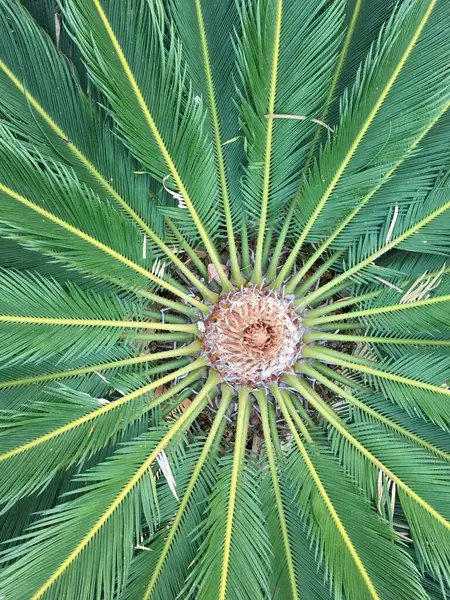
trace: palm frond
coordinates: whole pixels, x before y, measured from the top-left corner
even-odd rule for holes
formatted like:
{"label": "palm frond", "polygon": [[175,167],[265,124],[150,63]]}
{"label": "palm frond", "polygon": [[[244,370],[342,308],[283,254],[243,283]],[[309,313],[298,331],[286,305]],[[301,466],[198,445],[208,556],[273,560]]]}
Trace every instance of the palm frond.
{"label": "palm frond", "polygon": [[[13,0],[6,1],[2,3],[2,14],[0,20],[0,75],[2,79],[1,112],[11,123],[19,134],[38,147],[40,151],[55,160],[63,158],[65,163],[71,166],[82,180],[95,187],[96,192],[110,198],[134,211],[141,224],[150,222],[156,233],[162,235],[163,223],[157,211],[151,193],[152,188],[148,176],[134,173],[139,170],[111,130],[101,110],[89,106],[85,99],[72,67],[28,14]],[[33,12],[42,14],[42,3],[40,2]],[[46,5],[45,12],[51,13],[56,14]],[[52,18],[46,14],[45,20]]]}
{"label": "palm frond", "polygon": [[0,0],[0,595],[7,600],[445,600],[450,586],[449,250],[450,4],[444,0],[239,0],[41,0]]}
{"label": "palm frond", "polygon": [[[419,448],[413,448],[410,443],[392,435],[375,424],[360,424],[351,426],[352,434],[400,477],[402,481],[414,484],[414,490],[418,497],[430,502],[432,494],[432,503],[448,520],[448,494],[445,490],[448,483],[447,464]],[[448,530],[420,505],[414,497],[399,489],[399,500],[409,524],[409,530],[422,561],[422,566],[448,587],[448,569],[450,535]],[[346,445],[338,451],[341,456],[345,455],[345,464],[351,469],[353,459],[355,474],[359,459],[352,457],[354,449]],[[408,461],[404,460],[404,448],[407,447]],[[372,469],[371,476],[377,478],[377,471]],[[364,472],[361,466],[359,473]]]}
{"label": "palm frond", "polygon": [[[2,588],[7,590],[9,585],[13,585],[21,566],[31,575],[31,582],[22,577],[24,593],[16,588],[15,593],[19,598],[26,598],[30,589],[34,588],[33,597],[40,598],[52,587],[59,593],[81,586],[80,591],[88,594],[93,584],[99,591],[105,586],[105,592],[109,597],[116,590],[122,588],[133,550],[134,541],[141,531],[141,514],[145,515],[148,524],[154,523],[157,512],[157,498],[155,494],[154,477],[150,469],[160,452],[166,448],[170,442],[179,443],[178,435],[191,424],[206,402],[204,398],[216,382],[211,379],[188,410],[169,429],[160,427],[149,431],[135,441],[119,450],[111,460],[87,473],[84,480],[87,486],[86,494],[92,494],[93,502],[84,502],[82,496],[59,507],[43,518],[37,531],[26,544],[24,548],[49,546],[49,551],[43,554],[39,551],[34,553],[38,571],[29,571],[29,552],[27,552],[28,559],[16,562],[10,569],[4,571]],[[83,569],[86,554],[90,563],[96,558],[98,567],[92,571],[92,580],[79,577],[79,569]],[[109,560],[102,561],[102,548],[114,540],[115,552],[109,554]],[[68,526],[72,526],[74,531],[71,547],[67,546],[64,532]],[[124,538],[128,539],[128,553],[123,555],[122,546]],[[61,550],[66,554],[65,560],[61,564],[60,555]],[[129,520],[123,517],[131,510],[132,516]],[[23,546],[13,551],[20,556]],[[57,541],[62,545],[58,553]],[[122,493],[117,495],[118,486]]]}
{"label": "palm frond", "polygon": [[[447,106],[449,99],[449,88],[447,76],[439,73],[440,57],[438,38],[445,40],[445,30],[442,26],[442,4],[435,8],[436,2],[419,2],[413,1],[400,4],[380,34],[377,44],[369,54],[351,91],[342,101],[339,127],[343,128],[342,141],[338,128],[332,140],[326,144],[303,189],[297,214],[297,223],[302,233],[295,245],[292,257],[278,277],[277,284],[281,284],[305,240],[316,241],[314,229],[320,215],[319,239],[323,239],[323,229],[330,222],[328,233],[332,232],[335,223],[373,193],[386,176],[413,147],[419,134],[425,131]],[[430,98],[424,104],[415,106],[414,119],[404,120],[402,111],[407,110],[412,85],[416,86],[421,98]],[[427,43],[435,50],[436,69],[429,70],[433,55],[419,52],[418,48]],[[427,72],[427,77],[419,75],[422,70]],[[346,176],[342,182],[344,171]]]}
{"label": "palm frond", "polygon": [[[82,359],[94,352],[102,350],[107,351],[115,346],[124,329],[123,321],[131,321],[142,319],[142,308],[138,303],[124,302],[117,296],[96,294],[88,290],[84,291],[69,282],[65,289],[54,280],[30,273],[5,270],[0,272],[0,318],[2,322],[1,335],[2,351],[0,355],[0,364],[2,368],[7,364],[34,362],[41,362],[58,354],[61,361],[76,357]],[[45,317],[57,320],[59,318],[69,324],[65,327],[45,326]],[[25,330],[33,336],[33,347],[23,341]],[[70,326],[70,320],[78,320],[86,322],[83,328]],[[24,322],[16,321],[16,317],[24,317]],[[86,327],[90,320],[94,323],[92,328]]]}
{"label": "palm frond", "polygon": [[223,207],[233,275],[236,281],[243,283],[240,275],[234,235],[234,231],[240,229],[240,221],[245,217],[246,209],[241,197],[239,186],[239,177],[230,177],[230,173],[238,174],[244,159],[243,144],[239,130],[238,113],[234,100],[236,95],[235,87],[236,67],[232,40],[232,36],[239,25],[239,15],[236,3],[229,0],[216,4],[199,0],[195,2],[185,2],[174,0],[170,4],[170,16],[173,20],[182,44],[183,54],[192,81],[191,85],[197,99],[204,102],[208,112],[218,174],[218,185]]}
{"label": "palm frond", "polygon": [[[115,130],[111,131],[103,111],[93,113],[85,101],[78,83],[67,66],[65,58],[59,54],[31,19],[27,19],[24,11],[8,6],[0,25],[2,32],[4,62],[0,59],[0,72],[4,79],[7,92],[3,109],[14,122],[14,130],[29,140],[52,159],[64,158],[73,168],[79,177],[94,189],[102,197],[106,195],[133,220],[142,231],[149,248],[149,262],[162,251],[189,276],[190,272],[163,241],[163,215],[159,208],[155,185],[145,172],[140,171],[118,139]],[[42,90],[36,78],[38,67],[45,70],[46,87]],[[20,52],[23,56],[24,64],[18,65],[13,56]],[[51,94],[55,86],[64,87],[60,96]],[[201,282],[195,278],[195,283],[201,288]]]}
{"label": "palm frond", "polygon": [[[208,517],[204,522],[201,530],[204,537],[186,592],[188,598],[238,598],[243,591],[248,598],[259,598],[267,593],[267,565],[264,560],[267,555],[267,543],[265,530],[260,527],[263,518],[251,467],[251,463],[244,464],[245,443],[249,414],[248,396],[243,391],[240,396],[241,409],[237,432],[237,441],[233,455],[224,456],[219,474],[208,504]],[[241,519],[245,519],[245,528],[241,522]]]}
{"label": "palm frond", "polygon": [[[336,59],[344,14],[344,2],[309,2],[304,4],[302,12],[297,11],[294,3],[268,0],[260,3],[243,2],[240,9],[242,24],[242,37],[237,50],[242,87],[241,98],[243,130],[248,146],[248,164],[243,183],[243,189],[252,225],[258,230],[257,255],[257,271],[261,271],[262,248],[266,227],[275,223],[290,196],[294,193],[300,182],[300,167],[308,149],[308,142],[319,125],[310,119],[317,118],[324,105],[329,77]],[[288,118],[274,118],[275,113],[288,115]]]}
{"label": "palm frond", "polygon": [[[98,201],[98,197],[78,180],[70,170],[48,160],[45,167],[41,168],[41,159],[34,157],[22,147],[11,148],[12,139],[7,137],[6,141],[0,140],[0,154],[2,161],[0,176],[0,192],[3,198],[1,220],[4,224],[1,231],[18,239],[26,239],[25,245],[64,260],[86,272],[102,275],[114,283],[123,281],[133,289],[147,289],[153,284],[161,286],[182,298],[188,298],[187,294],[143,267],[148,260],[143,250],[144,238],[132,221],[124,220],[112,204]],[[64,205],[57,200],[62,196],[67,200]],[[201,305],[193,299],[188,299],[190,303]],[[66,240],[69,236],[73,242],[69,245]]]}
{"label": "palm frond", "polygon": [[[404,550],[394,544],[394,535],[391,529],[374,514],[362,497],[357,494],[350,482],[346,487],[344,477],[338,476],[339,467],[323,449],[319,446],[310,448],[309,453],[292,452],[290,472],[297,491],[298,502],[310,528],[310,534],[318,545],[320,554],[325,554],[327,570],[331,579],[335,595],[340,598],[343,590],[347,598],[427,598],[419,582],[418,573]],[[395,566],[396,575],[395,580],[388,575],[388,565]],[[363,540],[365,536],[371,539],[370,544]]]}
{"label": "palm frond", "polygon": [[273,549],[270,593],[272,598],[300,598],[305,596],[315,600],[330,598],[331,593],[325,582],[325,574],[316,563],[315,551],[308,539],[308,533],[296,500],[296,494],[288,482],[286,458],[280,448],[280,441],[273,423],[273,408],[267,407],[267,399],[259,392],[258,397],[267,448],[267,457],[270,473],[262,483],[263,510],[267,513],[267,525]]}
{"label": "palm frond", "polygon": [[217,451],[219,447],[225,423],[223,417],[229,405],[230,395],[229,391],[224,395],[213,425],[203,447],[187,484],[183,491],[175,519],[168,525],[155,532],[148,542],[152,552],[144,552],[135,559],[130,572],[130,580],[124,596],[130,599],[139,596],[146,598],[176,598],[184,588],[185,580],[180,565],[187,567],[194,561],[201,542],[201,537],[193,534],[201,525],[204,514],[204,508],[211,490],[211,484],[217,471]]}
{"label": "palm frond", "polygon": [[[0,455],[0,464],[2,464],[2,502],[7,503],[27,492],[37,489],[44,484],[52,474],[64,468],[102,448],[122,430],[127,428],[132,422],[140,418],[182,389],[184,385],[171,387],[168,392],[148,398],[148,394],[157,388],[197,368],[204,363],[200,360],[160,378],[125,395],[113,402],[91,397],[85,392],[66,390],[59,394],[63,401],[59,403],[52,402],[37,403],[26,413],[22,411],[11,411],[4,416],[7,431],[1,438],[2,451]],[[36,469],[33,458],[41,455],[44,450],[51,449]],[[21,478],[17,478],[17,468],[21,473]],[[57,391],[50,395],[58,397]]]}
{"label": "palm frond", "polygon": [[[305,186],[298,215],[300,224],[306,224],[314,236],[314,220],[321,209],[322,228],[327,221],[326,205],[330,206],[329,219],[335,223],[337,209],[343,214],[355,205],[354,194],[350,205],[345,200],[358,189],[358,199],[368,193],[408,150],[419,132],[426,127],[449,101],[449,87],[446,77],[441,75],[438,65],[442,59],[439,39],[445,40],[442,22],[444,6],[440,5],[434,10],[435,2],[409,2],[402,5],[391,18],[381,34],[377,45],[369,56],[349,96],[347,104],[343,104],[340,125],[345,132],[341,146],[339,130],[320,156],[321,171],[312,173],[311,178]],[[404,122],[402,111],[408,110],[407,103],[411,93],[418,93],[425,103],[414,108],[414,116]],[[340,200],[327,204],[336,187]],[[345,169],[347,188],[338,184]],[[360,163],[354,159],[355,148],[359,148]],[[421,52],[424,45],[430,45],[430,52]],[[331,167],[329,175],[326,170],[327,159]],[[411,92],[411,86],[417,86],[417,92]],[[336,156],[342,156],[342,163],[336,160]],[[340,169],[336,171],[335,164],[340,164]],[[321,196],[319,189],[325,190]]]}
{"label": "palm frond", "polygon": [[[148,4],[141,1],[124,9],[113,2],[103,6],[98,1],[90,4],[71,2],[67,8],[67,16],[83,55],[91,66],[93,79],[110,102],[124,141],[143,165],[159,180],[170,177],[198,232],[223,278],[226,279],[210,238],[219,226],[219,215],[214,202],[217,196],[217,186],[211,142],[205,140],[203,133],[204,110],[187,87],[179,50],[174,42],[166,52],[163,38],[171,33],[165,29],[163,8],[159,2]],[[127,32],[140,29],[143,39],[140,47],[135,46]],[[99,63],[95,58],[100,51],[106,59]],[[154,92],[156,81],[162,93],[158,97]],[[172,212],[175,219],[178,212]]]}

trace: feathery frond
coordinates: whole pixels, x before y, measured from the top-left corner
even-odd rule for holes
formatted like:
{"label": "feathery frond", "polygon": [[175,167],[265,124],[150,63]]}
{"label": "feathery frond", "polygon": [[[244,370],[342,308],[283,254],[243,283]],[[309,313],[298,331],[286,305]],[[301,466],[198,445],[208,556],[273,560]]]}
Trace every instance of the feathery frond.
{"label": "feathery frond", "polygon": [[449,252],[450,184],[450,3],[446,0],[74,0],[0,0],[0,597],[7,600],[444,600],[450,595],[450,277]]}

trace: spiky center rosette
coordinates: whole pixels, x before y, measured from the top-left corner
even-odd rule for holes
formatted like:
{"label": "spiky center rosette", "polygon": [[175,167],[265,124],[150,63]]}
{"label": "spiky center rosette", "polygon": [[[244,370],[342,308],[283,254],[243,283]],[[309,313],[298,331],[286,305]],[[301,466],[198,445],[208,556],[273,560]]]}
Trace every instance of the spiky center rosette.
{"label": "spiky center rosette", "polygon": [[303,329],[299,315],[295,312],[292,301],[273,291],[266,291],[256,287],[248,287],[221,296],[204,323],[203,347],[210,364],[221,376],[226,381],[234,385],[244,385],[250,387],[265,387],[275,382],[295,364],[301,350]]}

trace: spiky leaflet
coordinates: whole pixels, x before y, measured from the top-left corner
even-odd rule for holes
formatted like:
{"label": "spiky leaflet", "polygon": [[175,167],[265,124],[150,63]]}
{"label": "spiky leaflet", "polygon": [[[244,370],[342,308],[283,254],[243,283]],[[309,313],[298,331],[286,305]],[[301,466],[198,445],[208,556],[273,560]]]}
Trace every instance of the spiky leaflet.
{"label": "spiky leaflet", "polygon": [[0,540],[0,596],[8,600],[168,600],[177,598],[207,600],[439,600],[450,594],[450,334],[449,319],[450,111],[450,5],[447,0],[222,0],[59,0],[0,0]]}

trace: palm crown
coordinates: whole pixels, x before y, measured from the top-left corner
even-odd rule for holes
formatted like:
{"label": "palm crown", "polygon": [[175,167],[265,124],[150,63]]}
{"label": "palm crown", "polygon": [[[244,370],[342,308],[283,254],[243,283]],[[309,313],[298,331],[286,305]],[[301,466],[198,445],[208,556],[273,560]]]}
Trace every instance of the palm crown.
{"label": "palm crown", "polygon": [[0,435],[1,553],[0,595],[7,600],[69,599],[324,600],[443,600],[450,583],[450,457],[449,322],[450,280],[445,260],[449,252],[450,82],[450,3],[446,0],[139,0],[63,0],[55,10],[53,0],[0,0],[0,249],[0,397],[3,427]]}

